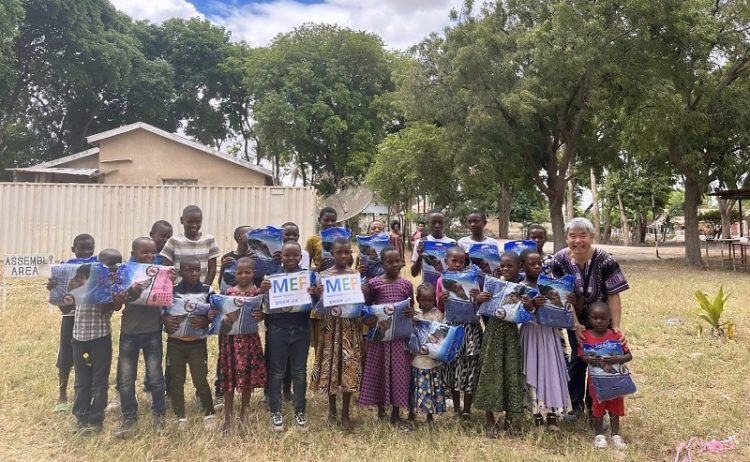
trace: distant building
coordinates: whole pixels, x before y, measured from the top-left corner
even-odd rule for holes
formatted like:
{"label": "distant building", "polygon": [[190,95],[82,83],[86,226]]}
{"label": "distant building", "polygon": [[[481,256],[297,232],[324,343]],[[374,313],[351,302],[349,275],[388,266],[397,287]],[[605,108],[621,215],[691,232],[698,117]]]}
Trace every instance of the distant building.
{"label": "distant building", "polygon": [[262,186],[273,185],[272,172],[255,164],[244,161],[178,135],[170,133],[147,124],[139,122],[86,137],[87,142],[95,147],[81,152],[29,167],[7,169],[13,172],[13,182],[52,183],[93,183],[108,184],[230,186]]}

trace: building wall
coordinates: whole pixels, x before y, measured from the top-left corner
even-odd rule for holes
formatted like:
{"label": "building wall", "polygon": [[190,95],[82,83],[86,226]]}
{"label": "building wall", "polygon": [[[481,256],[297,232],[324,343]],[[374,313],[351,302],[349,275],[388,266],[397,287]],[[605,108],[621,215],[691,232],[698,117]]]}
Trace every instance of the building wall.
{"label": "building wall", "polygon": [[231,162],[170,140],[142,129],[138,129],[100,141],[99,169],[104,175],[102,182],[106,184],[139,184],[162,185],[164,179],[197,180],[197,185],[254,186],[266,186],[266,177],[260,173],[239,166]]}
{"label": "building wall", "polygon": [[78,159],[56,166],[60,168],[86,168],[99,169],[99,154],[95,154],[82,158]]}
{"label": "building wall", "polygon": [[233,232],[238,225],[264,226],[269,224],[278,226],[287,221],[296,222],[300,228],[301,245],[315,230],[317,200],[313,188],[264,187],[170,186],[151,186],[71,184],[0,183],[0,216],[13,218],[0,221],[0,254],[52,254],[58,259],[69,258],[73,237],[80,233],[89,233],[95,237],[97,251],[110,247],[118,249],[127,257],[132,240],[137,237],[147,235],[154,220],[164,219],[173,224],[176,234],[182,231],[179,220],[183,207],[193,204],[201,207],[204,213],[203,232],[214,234],[223,253],[234,249]]}

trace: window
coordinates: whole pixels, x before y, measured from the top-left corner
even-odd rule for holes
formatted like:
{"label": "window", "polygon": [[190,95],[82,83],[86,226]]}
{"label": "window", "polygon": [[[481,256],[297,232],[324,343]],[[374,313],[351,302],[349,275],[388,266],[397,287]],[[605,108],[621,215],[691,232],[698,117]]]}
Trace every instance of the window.
{"label": "window", "polygon": [[198,185],[198,179],[189,179],[169,178],[162,178],[162,185],[173,185],[177,186],[188,185]]}

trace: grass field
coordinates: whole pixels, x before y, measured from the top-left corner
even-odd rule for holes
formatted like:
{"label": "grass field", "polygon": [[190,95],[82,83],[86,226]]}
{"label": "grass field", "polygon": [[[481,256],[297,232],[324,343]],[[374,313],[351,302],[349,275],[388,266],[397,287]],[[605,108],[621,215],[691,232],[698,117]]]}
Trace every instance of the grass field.
{"label": "grass field", "polygon": [[[140,395],[140,425],[137,433],[124,442],[111,437],[111,429],[118,423],[119,415],[108,416],[104,434],[91,437],[71,436],[73,416],[52,414],[56,393],[55,363],[60,316],[47,305],[42,281],[13,281],[9,284],[7,308],[0,313],[0,410],[0,461],[163,460],[225,461],[240,460],[352,460],[366,457],[380,461],[393,460],[448,460],[557,461],[646,460],[673,461],[676,444],[694,435],[702,439],[736,436],[742,448],[719,456],[703,455],[695,460],[750,461],[750,428],[748,424],[750,343],[750,275],[686,270],[679,261],[654,263],[628,263],[623,266],[632,288],[624,294],[624,327],[629,336],[634,359],[631,365],[640,392],[626,400],[628,415],[623,421],[623,434],[630,447],[623,453],[593,449],[591,432],[583,423],[565,426],[560,434],[540,433],[527,425],[523,436],[488,440],[481,435],[481,412],[474,411],[474,424],[458,424],[448,417],[440,418],[434,431],[422,425],[413,433],[401,433],[375,421],[375,410],[356,407],[353,415],[364,423],[352,436],[326,425],[326,397],[311,395],[308,408],[309,432],[300,432],[293,428],[275,435],[268,428],[268,411],[253,397],[250,425],[225,437],[204,433],[193,403],[188,408],[194,428],[179,432],[172,423],[164,434],[152,435],[147,396]],[[723,342],[697,337],[694,292],[697,288],[714,294],[721,283],[733,293],[726,316],[737,324],[736,338]],[[685,321],[681,326],[670,326],[664,322],[673,317]],[[114,338],[118,338],[119,321],[115,315]],[[285,410],[288,424],[292,409]]]}

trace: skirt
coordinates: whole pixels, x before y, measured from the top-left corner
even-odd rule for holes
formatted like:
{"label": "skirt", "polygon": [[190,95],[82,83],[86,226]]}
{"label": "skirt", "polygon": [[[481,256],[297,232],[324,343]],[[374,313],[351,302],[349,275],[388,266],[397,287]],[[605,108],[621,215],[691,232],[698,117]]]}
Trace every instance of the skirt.
{"label": "skirt", "polygon": [[360,405],[371,405],[380,404],[406,408],[409,404],[411,358],[407,348],[407,341],[402,339],[386,342],[367,342],[367,353],[365,360],[363,377],[359,400]]}
{"label": "skirt", "polygon": [[572,409],[568,388],[568,373],[563,350],[559,334],[559,329],[530,323],[522,326],[520,332],[520,337],[523,353],[523,372],[525,380],[525,406],[533,414],[561,414],[566,413]]}
{"label": "skirt", "polygon": [[484,334],[481,357],[482,365],[475,400],[476,407],[485,411],[498,412],[505,411],[508,418],[517,419],[523,416],[524,396],[524,382],[522,372],[522,361],[519,334],[517,325],[492,318],[489,322]]}
{"label": "skirt", "polygon": [[259,334],[246,334],[242,335],[219,335],[219,363],[221,379],[220,387],[222,392],[231,392],[235,390],[250,391],[255,388],[264,388],[267,380],[267,372]]}
{"label": "skirt", "polygon": [[326,316],[324,320],[320,321],[321,325],[312,373],[311,389],[322,393],[335,394],[339,392],[356,393],[359,389],[361,378],[361,362],[362,324],[360,320]]}
{"label": "skirt", "polygon": [[446,411],[445,394],[445,390],[443,386],[441,366],[433,369],[424,369],[412,368],[411,397],[411,405],[410,410],[414,413],[420,412],[426,414],[441,414]]}
{"label": "skirt", "polygon": [[480,371],[480,355],[483,339],[482,329],[479,323],[448,323],[451,325],[462,325],[465,329],[465,334],[464,341],[459,351],[457,358],[452,362],[443,366],[443,379],[445,389],[449,391],[457,391],[471,393],[475,391],[479,379]]}

